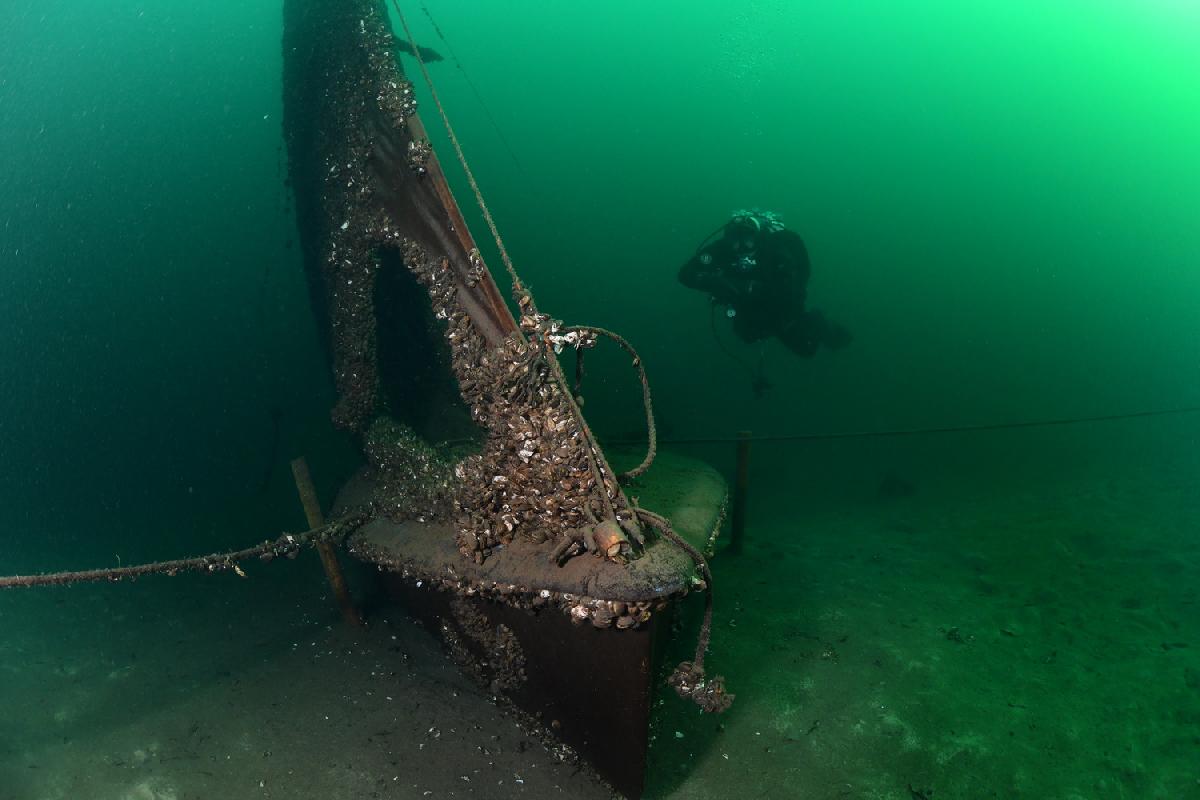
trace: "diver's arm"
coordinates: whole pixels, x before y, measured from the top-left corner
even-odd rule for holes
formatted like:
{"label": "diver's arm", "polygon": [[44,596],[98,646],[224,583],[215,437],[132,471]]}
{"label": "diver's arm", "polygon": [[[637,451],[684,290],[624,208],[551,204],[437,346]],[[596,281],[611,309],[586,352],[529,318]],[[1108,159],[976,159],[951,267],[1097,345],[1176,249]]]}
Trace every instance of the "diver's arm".
{"label": "diver's arm", "polygon": [[709,293],[720,302],[731,302],[738,294],[738,289],[724,274],[722,269],[717,266],[717,260],[711,257],[708,264],[703,263],[702,254],[698,254],[680,268],[678,276],[679,281],[687,287]]}

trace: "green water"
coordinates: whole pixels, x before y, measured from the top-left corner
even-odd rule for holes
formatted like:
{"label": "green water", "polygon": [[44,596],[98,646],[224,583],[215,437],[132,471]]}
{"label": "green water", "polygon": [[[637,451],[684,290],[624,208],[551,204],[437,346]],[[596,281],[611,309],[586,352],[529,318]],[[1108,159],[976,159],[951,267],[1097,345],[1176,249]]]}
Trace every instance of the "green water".
{"label": "green water", "polygon": [[[559,318],[617,329],[642,351],[666,439],[924,428],[1113,414],[1200,405],[1200,147],[1200,10],[1188,2],[618,3],[582,6],[430,0],[428,7],[457,56],[430,69],[514,260],[543,307]],[[712,657],[740,698],[723,725],[668,709],[651,752],[654,797],[1200,798],[1200,669],[1197,415],[1080,426],[921,438],[755,445],[749,550],[741,561],[716,561],[720,620]],[[281,146],[280,3],[12,0],[0,28],[0,507],[5,508],[0,574],[123,563],[231,547],[301,524],[285,459],[306,452],[327,495],[355,457],[327,420],[333,396],[308,306]],[[104,682],[172,618],[191,619],[190,658],[200,662],[235,646],[268,657],[293,643],[227,628],[228,614],[294,610],[272,592],[320,593],[312,563],[274,569],[212,602],[199,584],[110,587],[1,598],[0,666],[12,671],[0,733],[0,798],[81,796],[66,777],[113,729],[144,724],[134,690]],[[801,361],[776,344],[740,345],[720,319],[714,335],[707,298],[676,283],[676,269],[735,207],[772,208],[807,241],[814,268],[808,299],[854,332],[850,348]],[[605,437],[640,431],[638,390],[622,358],[597,356],[589,378],[588,413]],[[69,658],[70,641],[85,642],[106,666],[74,689],[109,699],[83,723],[43,714],[62,688],[35,665]],[[228,789],[218,764],[177,796],[265,796],[253,783]],[[449,54],[418,3],[406,11],[421,44]],[[491,252],[460,175],[447,167],[477,239]],[[445,165],[453,160],[422,86],[423,116]],[[745,368],[761,357],[773,390],[756,399]],[[727,446],[678,446],[729,471]],[[176,797],[155,787],[97,791],[96,797]],[[303,617],[314,631],[328,623],[317,595]],[[111,642],[85,632],[118,617]]]}

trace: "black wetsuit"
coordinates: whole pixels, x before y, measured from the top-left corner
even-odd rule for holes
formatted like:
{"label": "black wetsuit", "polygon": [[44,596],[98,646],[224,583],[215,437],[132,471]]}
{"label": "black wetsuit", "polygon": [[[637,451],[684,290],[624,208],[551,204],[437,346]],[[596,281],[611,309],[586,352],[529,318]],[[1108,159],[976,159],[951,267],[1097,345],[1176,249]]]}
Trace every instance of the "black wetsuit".
{"label": "black wetsuit", "polygon": [[842,327],[828,321],[820,311],[805,311],[807,285],[811,270],[807,248],[799,235],[789,230],[749,232],[731,222],[720,238],[701,248],[679,271],[679,279],[685,286],[709,293],[715,303],[732,309],[734,332],[747,343],[774,336],[799,355],[812,356],[821,344],[835,349],[849,342],[849,334]]}

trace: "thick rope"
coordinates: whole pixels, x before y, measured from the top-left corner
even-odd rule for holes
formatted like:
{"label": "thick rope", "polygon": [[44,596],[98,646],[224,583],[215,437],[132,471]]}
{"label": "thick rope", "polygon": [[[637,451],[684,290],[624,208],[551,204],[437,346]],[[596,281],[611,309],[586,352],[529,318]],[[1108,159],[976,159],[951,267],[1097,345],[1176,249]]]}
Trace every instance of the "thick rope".
{"label": "thick rope", "polygon": [[650,386],[642,360],[631,344],[617,333],[603,328],[588,326],[571,326],[563,329],[567,332],[580,332],[606,336],[615,342],[630,355],[642,386],[643,402],[646,418],[648,437],[647,454],[639,465],[617,476],[619,481],[627,481],[639,477],[650,467],[656,455],[657,445],[657,434]]}
{"label": "thick rope", "polygon": [[[598,441],[586,421],[573,394],[565,391],[566,401],[572,406],[576,420],[584,437],[584,448],[590,471],[596,484],[596,489],[602,499],[603,510],[606,519],[617,519],[616,510],[604,478],[604,473],[599,462],[601,457],[593,443]],[[560,386],[566,387],[569,385],[558,361],[551,353],[547,359],[549,367]],[[617,490],[617,480],[614,475],[614,490]],[[611,465],[607,465],[611,471]]]}
{"label": "thick rope", "polygon": [[680,663],[667,681],[681,697],[692,701],[705,711],[722,712],[730,706],[735,696],[726,692],[723,677],[718,675],[707,679],[704,668],[704,661],[711,637],[713,606],[712,574],[702,553],[675,532],[667,519],[656,513],[638,508],[637,513],[642,520],[654,528],[664,537],[683,550],[691,557],[705,582],[705,610],[693,661]]}
{"label": "thick rope", "polygon": [[209,574],[231,570],[244,577],[238,562],[253,558],[269,561],[279,556],[294,557],[303,547],[325,542],[340,541],[367,521],[366,514],[354,514],[298,534],[284,534],[274,540],[249,548],[197,557],[114,568],[52,573],[36,575],[0,577],[0,589],[58,585],[104,581],[114,582],[154,574],[176,575],[182,572],[200,572]]}

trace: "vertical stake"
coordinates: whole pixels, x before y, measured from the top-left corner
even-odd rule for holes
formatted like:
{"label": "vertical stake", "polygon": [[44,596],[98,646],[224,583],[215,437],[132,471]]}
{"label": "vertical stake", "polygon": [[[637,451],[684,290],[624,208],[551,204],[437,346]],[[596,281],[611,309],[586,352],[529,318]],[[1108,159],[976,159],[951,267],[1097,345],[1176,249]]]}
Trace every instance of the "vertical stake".
{"label": "vertical stake", "polygon": [[748,485],[748,476],[751,436],[751,431],[739,431],[737,435],[736,466],[731,512],[731,528],[730,543],[728,549],[731,554],[741,553],[745,523]]}
{"label": "vertical stake", "polygon": [[[350,597],[336,553],[331,543],[327,541],[320,541],[316,546],[335,598],[347,623],[356,626],[362,626],[363,622]],[[290,461],[295,482],[310,529],[318,528],[325,524],[324,516],[319,503],[306,460],[303,456]]]}

